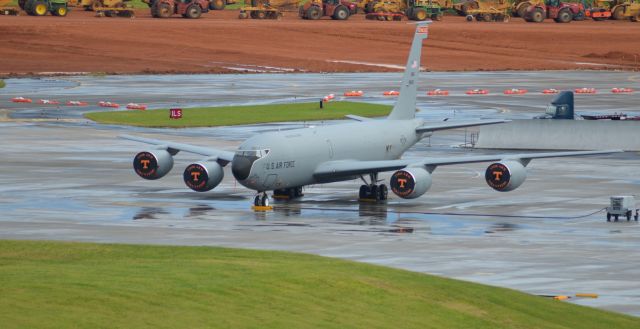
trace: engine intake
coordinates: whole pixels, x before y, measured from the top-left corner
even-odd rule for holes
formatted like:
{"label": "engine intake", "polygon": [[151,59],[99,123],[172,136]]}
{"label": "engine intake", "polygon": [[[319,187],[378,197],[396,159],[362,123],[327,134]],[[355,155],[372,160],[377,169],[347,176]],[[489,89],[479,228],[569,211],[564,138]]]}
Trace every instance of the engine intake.
{"label": "engine intake", "polygon": [[397,171],[390,177],[390,186],[393,193],[402,198],[407,199],[413,199],[419,197],[428,191],[431,186],[432,182],[431,174],[426,170],[422,168],[405,168],[405,169]]}
{"label": "engine intake", "polygon": [[485,172],[485,179],[488,185],[494,189],[501,192],[506,192],[511,191],[522,185],[526,178],[526,170],[523,164],[517,161],[501,161],[490,165]]}
{"label": "engine intake", "polygon": [[222,181],[224,174],[222,167],[216,162],[211,162],[203,163],[198,163],[190,164],[185,170],[183,174],[183,178],[186,185],[191,189],[198,192],[204,192],[209,191],[216,187]]}
{"label": "engine intake", "polygon": [[158,179],[166,175],[173,167],[174,162],[171,154],[165,150],[157,150],[152,152],[146,151],[140,152],[134,157],[133,164],[134,170],[136,174],[145,179],[152,180]]}

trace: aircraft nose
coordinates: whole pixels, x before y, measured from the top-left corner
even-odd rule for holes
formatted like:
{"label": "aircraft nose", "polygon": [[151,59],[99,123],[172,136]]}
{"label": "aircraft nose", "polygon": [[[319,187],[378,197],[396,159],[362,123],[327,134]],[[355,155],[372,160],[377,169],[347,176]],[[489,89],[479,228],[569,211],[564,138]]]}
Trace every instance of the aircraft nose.
{"label": "aircraft nose", "polygon": [[247,179],[251,171],[252,161],[246,157],[239,156],[235,155],[232,161],[232,173],[236,180],[241,181]]}

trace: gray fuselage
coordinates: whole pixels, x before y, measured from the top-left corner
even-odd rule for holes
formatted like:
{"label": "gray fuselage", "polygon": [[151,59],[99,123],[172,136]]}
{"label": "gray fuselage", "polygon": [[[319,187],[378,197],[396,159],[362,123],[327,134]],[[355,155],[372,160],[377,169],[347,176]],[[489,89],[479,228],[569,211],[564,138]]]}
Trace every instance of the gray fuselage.
{"label": "gray fuselage", "polygon": [[[416,133],[416,128],[424,123],[419,118],[409,120],[372,120],[327,126],[306,128],[260,134],[249,139],[240,145],[232,162],[232,171],[237,181],[248,188],[260,191],[288,188],[326,182],[314,178],[314,170],[321,164],[331,161],[349,160],[366,161],[399,159],[403,153],[422,138],[422,134]],[[331,181],[351,180],[351,177],[340,177]]]}

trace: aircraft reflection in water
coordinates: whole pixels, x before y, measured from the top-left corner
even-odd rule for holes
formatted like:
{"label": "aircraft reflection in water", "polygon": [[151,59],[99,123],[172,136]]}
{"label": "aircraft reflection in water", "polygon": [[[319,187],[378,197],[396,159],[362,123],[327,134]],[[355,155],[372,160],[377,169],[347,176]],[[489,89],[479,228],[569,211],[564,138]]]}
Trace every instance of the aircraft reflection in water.
{"label": "aircraft reflection in water", "polygon": [[274,191],[274,196],[292,199],[302,196],[302,186],[350,180],[360,177],[365,184],[360,186],[359,198],[376,201],[387,199],[388,186],[379,183],[378,176],[380,172],[394,171],[390,179],[390,190],[400,198],[411,199],[423,195],[431,187],[433,171],[439,166],[481,162],[495,162],[488,167],[484,177],[489,186],[499,191],[512,191],[526,180],[526,167],[532,159],[541,158],[613,153],[618,151],[559,152],[522,154],[504,154],[411,160],[401,159],[404,152],[422,139],[439,130],[502,123],[506,120],[488,120],[460,122],[452,121],[428,122],[415,118],[418,74],[420,70],[422,43],[428,34],[428,25],[431,21],[416,23],[416,29],[402,81],[399,99],[386,119],[376,120],[349,115],[355,122],[335,125],[264,133],[248,139],[234,152],[132,136],[122,136],[123,138],[154,145],[154,149],[138,153],[133,160],[134,171],[141,177],[147,179],[158,179],[166,175],[173,167],[173,157],[180,151],[198,154],[205,157],[202,161],[188,165],[182,176],[188,187],[199,192],[209,191],[217,186],[223,179],[223,167],[231,163],[232,174],[239,183],[258,192],[254,200],[255,206],[266,206],[270,202],[266,191]]}

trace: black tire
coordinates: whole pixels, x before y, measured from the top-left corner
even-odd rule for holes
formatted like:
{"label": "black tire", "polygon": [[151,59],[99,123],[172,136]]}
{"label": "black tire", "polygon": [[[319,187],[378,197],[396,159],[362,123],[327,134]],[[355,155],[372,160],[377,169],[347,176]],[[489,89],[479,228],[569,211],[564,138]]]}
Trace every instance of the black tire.
{"label": "black tire", "polygon": [[573,20],[578,21],[582,21],[586,19],[586,15],[584,11],[580,11],[574,15],[573,16]]}
{"label": "black tire", "polygon": [[482,15],[482,20],[486,22],[490,22],[493,21],[492,15],[487,13],[483,14]]}
{"label": "black tire", "polygon": [[345,20],[349,18],[349,11],[346,7],[342,6],[336,8],[332,17],[333,19],[338,20]]}
{"label": "black tire", "polygon": [[524,17],[526,13],[528,8],[531,4],[528,2],[524,2],[520,4],[519,5],[515,11],[513,12],[514,16],[519,17]]}
{"label": "black tire", "polygon": [[431,15],[431,19],[434,21],[440,21],[442,20],[442,16],[441,14],[437,14],[435,13]]}
{"label": "black tire", "polygon": [[320,8],[316,6],[311,6],[311,7],[307,9],[306,15],[307,19],[314,20],[319,20],[322,14]]}
{"label": "black tire", "polygon": [[553,20],[557,23],[569,23],[571,22],[573,18],[572,15],[568,9],[563,9],[558,13],[556,18]]}
{"label": "black tire", "polygon": [[639,22],[640,20],[640,13],[639,13],[634,16],[630,17],[630,21],[633,22]]}
{"label": "black tire", "polygon": [[625,18],[624,15],[624,10],[625,10],[624,6],[619,6],[615,8],[612,13],[611,18],[615,20],[622,20]]}
{"label": "black tire", "polygon": [[212,0],[209,5],[209,9],[214,10],[222,10],[225,8],[226,2],[225,0]]}
{"label": "black tire", "polygon": [[545,17],[543,10],[539,8],[537,8],[533,10],[530,15],[531,22],[538,23],[540,23],[544,21]]}
{"label": "black tire", "polygon": [[617,215],[614,215],[614,221],[616,221],[617,222],[619,218],[619,215],[615,214]]}
{"label": "black tire", "polygon": [[270,206],[269,205],[269,199],[267,194],[265,192],[260,199],[260,205],[264,207]]}
{"label": "black tire", "polygon": [[607,213],[606,218],[607,218],[607,222],[610,222],[611,220],[611,214],[609,213]]}
{"label": "black tire", "polygon": [[19,0],[18,2],[20,9],[25,10],[26,12],[25,6],[27,1],[25,0]]}
{"label": "black tire", "polygon": [[290,201],[296,198],[296,189],[294,188],[290,188],[285,191],[287,191],[287,195]]}
{"label": "black tire", "polygon": [[383,184],[378,187],[379,200],[387,200],[388,196],[388,189],[386,185]]}
{"label": "black tire", "polygon": [[266,17],[266,13],[263,11],[257,11],[256,14],[256,19],[265,19]]}
{"label": "black tire", "polygon": [[296,197],[301,197],[303,194],[303,188],[301,187],[296,187],[295,190]]}
{"label": "black tire", "polygon": [[632,216],[632,215],[631,211],[628,211],[626,215],[627,221],[630,221]]}
{"label": "black tire", "polygon": [[379,189],[377,185],[374,185],[370,187],[371,191],[371,197],[377,201],[380,201],[380,198]]}
{"label": "black tire", "polygon": [[200,17],[202,13],[202,9],[199,5],[195,4],[191,4],[186,10],[185,14],[187,18],[192,19],[196,19]]}
{"label": "black tire", "polygon": [[471,15],[467,15],[465,18],[467,22],[472,22],[474,19],[475,18]]}
{"label": "black tire", "polygon": [[157,2],[155,8],[156,6],[156,14],[158,18],[168,18],[172,16],[173,12],[173,7],[169,4],[165,2]]}
{"label": "black tire", "polygon": [[413,14],[411,18],[411,19],[417,21],[423,21],[427,19],[429,15],[428,15],[427,11],[423,8],[416,8],[413,10]]}
{"label": "black tire", "polygon": [[360,186],[359,195],[359,199],[366,199],[370,193],[369,188],[367,185],[362,185]]}
{"label": "black tire", "polygon": [[372,13],[374,12],[374,7],[376,3],[377,5],[377,1],[374,1],[370,2],[366,5],[364,10],[365,12],[365,14]]}
{"label": "black tire", "polygon": [[634,217],[634,220],[637,221],[638,221],[638,220],[640,216],[637,211]]}
{"label": "black tire", "polygon": [[[30,7],[31,7],[31,15],[36,16],[44,16],[47,14],[48,10],[47,6],[45,2],[40,0],[35,0],[37,1],[33,1]],[[45,10],[43,12],[42,10],[42,6],[44,6]]]}
{"label": "black tire", "polygon": [[56,5],[50,12],[50,14],[53,16],[60,17],[64,17],[66,16],[68,12],[68,7],[67,9],[66,5]]}

